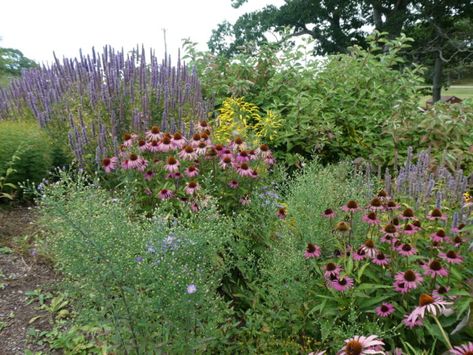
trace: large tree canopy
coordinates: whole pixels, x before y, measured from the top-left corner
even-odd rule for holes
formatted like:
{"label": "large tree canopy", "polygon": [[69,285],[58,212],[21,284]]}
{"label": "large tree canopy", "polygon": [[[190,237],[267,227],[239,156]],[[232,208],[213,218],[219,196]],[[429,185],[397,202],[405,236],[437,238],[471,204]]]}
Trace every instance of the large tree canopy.
{"label": "large tree canopy", "polygon": [[37,65],[34,61],[25,57],[21,51],[17,49],[0,47],[0,86],[6,85],[9,80],[9,78],[21,75],[22,70],[34,67]]}
{"label": "large tree canopy", "polygon": [[[270,41],[267,34],[271,31],[287,34],[287,29],[291,30],[289,36],[309,35],[316,39],[315,54],[329,54],[343,52],[354,43],[365,47],[367,32],[374,28],[381,32],[388,32],[391,37],[396,37],[402,32],[415,39],[411,56],[427,66],[433,67],[434,99],[439,98],[442,81],[442,72],[445,66],[467,59],[473,50],[472,32],[466,29],[472,29],[473,6],[470,0],[422,0],[418,1],[406,0],[391,1],[387,0],[288,0],[280,7],[268,6],[260,10],[243,15],[233,25],[227,22],[220,24],[213,34],[208,44],[212,52],[231,56],[243,49],[254,48]],[[249,0],[233,0],[232,5],[237,8]]]}

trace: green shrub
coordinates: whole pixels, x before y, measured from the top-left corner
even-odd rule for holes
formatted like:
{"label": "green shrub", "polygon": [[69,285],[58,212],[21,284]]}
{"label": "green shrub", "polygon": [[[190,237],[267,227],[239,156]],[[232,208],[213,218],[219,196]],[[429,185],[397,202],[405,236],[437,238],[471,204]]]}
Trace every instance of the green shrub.
{"label": "green shrub", "polygon": [[12,156],[16,154],[20,159],[16,161],[13,167],[16,171],[9,177],[9,181],[15,184],[21,182],[28,180],[38,183],[47,176],[48,171],[52,168],[53,159],[51,142],[46,133],[39,128],[36,123],[16,121],[0,121],[0,175],[5,175],[8,161],[11,161]]}

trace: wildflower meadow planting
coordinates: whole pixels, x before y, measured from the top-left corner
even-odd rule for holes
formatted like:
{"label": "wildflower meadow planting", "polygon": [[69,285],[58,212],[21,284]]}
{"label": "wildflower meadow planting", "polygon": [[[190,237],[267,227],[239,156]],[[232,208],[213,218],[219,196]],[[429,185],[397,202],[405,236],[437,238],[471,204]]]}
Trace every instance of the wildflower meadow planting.
{"label": "wildflower meadow planting", "polygon": [[[32,292],[41,309],[50,310],[49,331],[29,331],[32,341],[48,347],[45,353],[88,354],[473,354],[473,217],[471,128],[473,124],[473,103],[439,104],[424,113],[417,108],[419,94],[415,88],[423,69],[405,64],[399,55],[408,44],[406,38],[378,41],[382,36],[370,39],[371,50],[355,47],[350,53],[329,57],[324,66],[311,60],[301,65],[302,49],[287,47],[282,54],[268,46],[247,59],[213,66],[212,58],[189,48],[188,65],[178,56],[175,66],[167,54],[161,62],[151,50],[137,49],[128,53],[110,48],[28,70],[0,92],[0,199],[33,204],[38,216],[34,245],[34,256],[52,264],[58,276],[50,297]],[[260,76],[262,62],[269,66],[258,86],[231,88],[229,81],[241,68]],[[362,81],[365,89],[354,89]]]}

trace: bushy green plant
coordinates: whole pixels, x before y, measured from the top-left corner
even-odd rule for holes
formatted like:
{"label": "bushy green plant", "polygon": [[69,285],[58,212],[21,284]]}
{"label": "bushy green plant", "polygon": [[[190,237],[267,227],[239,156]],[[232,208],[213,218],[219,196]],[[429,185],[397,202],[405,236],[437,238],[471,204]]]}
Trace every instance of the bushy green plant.
{"label": "bushy green plant", "polygon": [[38,183],[45,178],[52,167],[52,148],[51,143],[46,133],[39,128],[36,123],[16,121],[0,121],[0,137],[2,137],[0,141],[0,175],[4,175],[13,156],[16,154],[19,159],[15,163],[13,167],[16,171],[9,176],[9,181],[14,184],[27,180]]}
{"label": "bushy green plant", "polygon": [[119,351],[147,353],[156,352],[179,353],[203,352],[223,337],[227,317],[231,312],[217,292],[226,269],[222,261],[226,252],[224,245],[229,241],[233,227],[230,220],[218,214],[215,209],[209,208],[186,219],[177,219],[158,211],[152,218],[138,218],[132,206],[120,198],[112,199],[107,192],[80,174],[74,177],[61,172],[62,177],[57,183],[47,186],[43,192],[41,203],[44,220],[51,233],[50,244],[57,265],[69,281],[69,288],[82,302],[78,305],[80,316],[86,324],[98,319],[107,324],[113,324],[112,341]]}

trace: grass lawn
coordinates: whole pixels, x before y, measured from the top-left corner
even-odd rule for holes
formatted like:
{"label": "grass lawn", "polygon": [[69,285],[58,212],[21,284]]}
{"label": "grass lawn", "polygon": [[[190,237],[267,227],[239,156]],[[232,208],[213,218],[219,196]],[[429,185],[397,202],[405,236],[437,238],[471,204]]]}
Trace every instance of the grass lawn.
{"label": "grass lawn", "polygon": [[[442,92],[442,96],[456,96],[463,99],[472,98],[473,98],[473,85],[471,84],[469,85],[454,85],[450,86],[447,90],[443,89]],[[432,97],[428,94],[427,96],[423,96],[420,101],[421,106],[425,106],[425,102]],[[429,90],[432,88],[428,86]]]}

